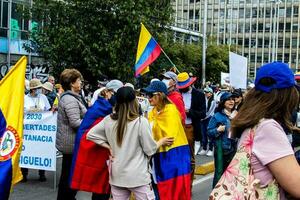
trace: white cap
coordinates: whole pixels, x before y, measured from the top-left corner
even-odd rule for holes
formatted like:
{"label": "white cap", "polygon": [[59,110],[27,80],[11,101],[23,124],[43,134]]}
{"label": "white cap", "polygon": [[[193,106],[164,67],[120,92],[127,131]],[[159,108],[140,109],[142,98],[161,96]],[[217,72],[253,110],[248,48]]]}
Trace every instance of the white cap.
{"label": "white cap", "polygon": [[106,84],[106,88],[109,90],[114,90],[112,91],[117,92],[118,89],[122,87],[123,87],[123,83],[119,80],[115,79],[110,81]]}

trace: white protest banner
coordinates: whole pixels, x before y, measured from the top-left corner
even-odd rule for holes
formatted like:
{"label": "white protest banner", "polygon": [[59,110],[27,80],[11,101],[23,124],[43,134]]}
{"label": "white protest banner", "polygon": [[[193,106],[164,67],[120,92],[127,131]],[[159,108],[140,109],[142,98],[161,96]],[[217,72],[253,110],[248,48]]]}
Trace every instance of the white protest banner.
{"label": "white protest banner", "polygon": [[48,112],[26,113],[24,115],[23,140],[22,152],[20,159],[20,167],[26,168],[47,170],[50,171],[56,171],[56,150],[55,143],[56,139],[57,121],[57,112],[53,113],[54,112],[46,111]]}
{"label": "white protest banner", "polygon": [[229,54],[229,59],[230,77],[230,84],[235,88],[247,89],[247,58],[231,52]]}
{"label": "white protest banner", "polygon": [[221,85],[225,85],[223,84],[229,85],[230,83],[229,77],[229,73],[227,73],[221,72]]}

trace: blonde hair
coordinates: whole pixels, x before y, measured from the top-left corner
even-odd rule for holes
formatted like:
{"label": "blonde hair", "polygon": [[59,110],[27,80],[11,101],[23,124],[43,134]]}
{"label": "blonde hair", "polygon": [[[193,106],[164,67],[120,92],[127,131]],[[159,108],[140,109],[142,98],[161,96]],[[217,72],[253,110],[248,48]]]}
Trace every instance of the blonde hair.
{"label": "blonde hair", "polygon": [[157,106],[156,105],[157,110],[161,110],[164,109],[164,108],[166,105],[171,103],[168,98],[166,94],[162,92],[158,92],[157,96],[159,100],[159,102]]}

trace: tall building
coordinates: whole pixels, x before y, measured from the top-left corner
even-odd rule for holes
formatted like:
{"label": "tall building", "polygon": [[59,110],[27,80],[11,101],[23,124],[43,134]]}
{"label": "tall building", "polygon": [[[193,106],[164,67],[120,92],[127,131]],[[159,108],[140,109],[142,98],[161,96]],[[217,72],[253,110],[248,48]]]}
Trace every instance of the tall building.
{"label": "tall building", "polygon": [[[211,0],[207,0],[208,4],[207,11],[207,36],[214,39],[219,44],[227,44],[231,46],[231,51],[236,52],[248,58],[248,77],[254,77],[258,67],[267,62],[275,61],[275,60],[289,63],[292,69],[297,72],[300,67],[300,54],[299,50],[300,44],[300,0]],[[173,0],[172,4],[175,11],[175,26],[182,28],[196,31],[201,33],[203,32],[204,6],[204,0]],[[176,38],[191,41],[196,38],[193,36],[190,37],[186,35],[176,34]]]}
{"label": "tall building", "polygon": [[[29,37],[29,32],[34,30],[39,24],[33,20],[24,19],[22,16],[22,12],[25,8],[25,6],[29,6],[32,4],[32,0],[0,0],[0,79],[7,73],[10,67],[16,63],[21,56],[26,55],[28,58],[28,65],[26,73],[26,76],[29,80],[33,77],[38,77],[42,80],[46,80],[48,75],[49,67],[45,62],[35,51]],[[27,48],[24,47],[30,47],[30,50]]]}

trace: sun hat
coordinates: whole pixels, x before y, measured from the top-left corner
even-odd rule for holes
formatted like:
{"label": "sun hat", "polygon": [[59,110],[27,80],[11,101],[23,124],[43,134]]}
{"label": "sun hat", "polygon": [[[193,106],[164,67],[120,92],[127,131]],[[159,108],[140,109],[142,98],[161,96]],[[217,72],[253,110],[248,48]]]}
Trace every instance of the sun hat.
{"label": "sun hat", "polygon": [[40,80],[36,78],[34,78],[30,80],[29,84],[29,88],[30,90],[33,89],[41,88],[42,86],[42,84]]}
{"label": "sun hat", "polygon": [[205,93],[209,93],[213,94],[213,92],[212,88],[208,87],[207,86],[204,90]]}
{"label": "sun hat", "polygon": [[116,94],[116,101],[118,104],[127,103],[133,101],[136,97],[134,89],[130,87],[123,87],[119,88]]}
{"label": "sun hat", "polygon": [[114,90],[112,91],[117,92],[119,88],[123,87],[123,83],[119,80],[115,79],[110,81],[106,84],[106,88],[109,90]]}
{"label": "sun hat", "polygon": [[49,82],[45,82],[42,86],[43,88],[51,92],[53,91],[53,84]]}
{"label": "sun hat", "polygon": [[[273,89],[280,89],[293,87],[296,84],[293,72],[291,70],[287,64],[280,62],[271,62],[273,63],[268,63],[259,68],[259,69],[256,76],[255,83],[255,89],[264,92],[269,93]],[[269,78],[273,79],[275,83],[271,85],[263,85],[260,81],[264,78]]]}
{"label": "sun hat", "polygon": [[226,101],[232,97],[233,97],[232,93],[228,92],[225,92],[221,95],[220,100],[222,102]]}
{"label": "sun hat", "polygon": [[167,95],[168,93],[167,87],[166,87],[165,83],[164,83],[161,81],[154,81],[147,87],[142,89],[142,91],[147,92],[145,93],[151,94],[157,92],[162,92]]}
{"label": "sun hat", "polygon": [[177,84],[178,78],[177,80],[177,75],[173,72],[172,71],[168,71],[164,73],[163,76],[164,77],[169,78],[167,79],[171,79],[174,80]]}
{"label": "sun hat", "polygon": [[183,72],[179,74],[178,73],[177,79],[178,77],[177,88],[179,89],[183,89],[188,87],[194,83],[197,79],[196,77],[190,77],[188,73],[187,72]]}

